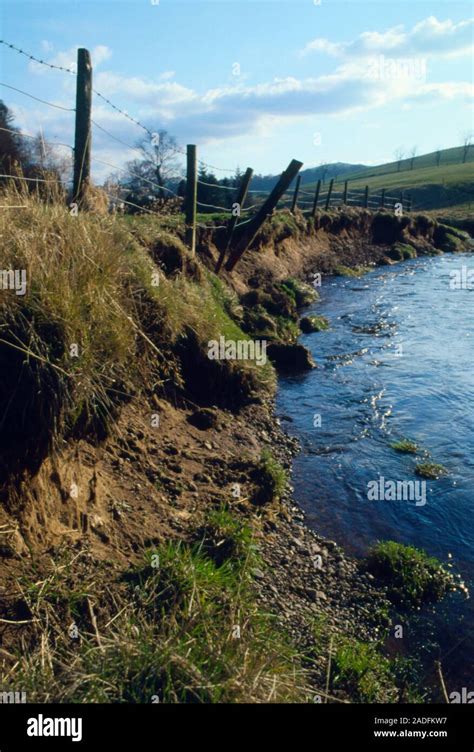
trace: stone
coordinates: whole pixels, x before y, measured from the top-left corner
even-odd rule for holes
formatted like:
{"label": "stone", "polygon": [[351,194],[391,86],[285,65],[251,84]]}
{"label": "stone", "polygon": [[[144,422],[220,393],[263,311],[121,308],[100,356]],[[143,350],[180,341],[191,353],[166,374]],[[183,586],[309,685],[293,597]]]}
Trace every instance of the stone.
{"label": "stone", "polygon": [[208,430],[217,426],[218,420],[218,415],[216,411],[210,408],[203,408],[197,410],[187,418],[188,422],[200,430]]}

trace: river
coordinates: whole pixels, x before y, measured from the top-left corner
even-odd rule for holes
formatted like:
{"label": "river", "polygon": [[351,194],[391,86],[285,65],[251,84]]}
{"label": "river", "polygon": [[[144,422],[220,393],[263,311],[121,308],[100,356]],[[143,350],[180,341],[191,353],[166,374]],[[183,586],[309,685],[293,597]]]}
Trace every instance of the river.
{"label": "river", "polygon": [[[361,278],[324,277],[320,290],[321,300],[303,313],[326,316],[331,329],[302,336],[300,342],[310,349],[319,367],[307,373],[281,378],[276,409],[286,430],[300,439],[302,451],[294,460],[292,480],[297,501],[306,512],[308,524],[359,557],[377,540],[388,539],[420,547],[448,564],[472,590],[474,583],[474,279],[470,285],[469,271],[474,269],[474,256],[466,254],[417,258],[394,266],[378,267]],[[448,596],[440,605],[413,617],[412,639],[429,655],[428,666],[434,656],[441,659],[449,691],[474,690],[473,600],[460,593]],[[427,480],[425,502],[368,499],[368,484],[378,480],[419,481],[413,470],[422,457],[396,452],[390,444],[408,437],[430,455],[429,459],[446,467],[450,474],[437,480]],[[459,286],[455,275],[465,276]]]}

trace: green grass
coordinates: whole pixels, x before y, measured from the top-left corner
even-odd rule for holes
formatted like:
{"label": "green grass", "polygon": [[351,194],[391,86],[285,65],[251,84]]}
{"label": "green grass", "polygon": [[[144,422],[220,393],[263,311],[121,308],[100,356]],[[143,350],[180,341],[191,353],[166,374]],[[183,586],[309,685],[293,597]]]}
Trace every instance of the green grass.
{"label": "green grass", "polygon": [[377,645],[354,640],[344,639],[336,650],[333,665],[333,685],[337,688],[344,688],[355,702],[365,703],[384,702],[395,702],[398,694],[392,671],[391,661],[382,655]]}
{"label": "green grass", "polygon": [[437,479],[444,475],[448,474],[448,470],[442,465],[438,463],[430,462],[424,462],[416,465],[415,470],[416,474],[423,478],[430,479]]}
{"label": "green grass", "polygon": [[412,246],[406,243],[396,242],[388,252],[388,256],[393,259],[402,261],[416,257],[416,249]]}
{"label": "green grass", "polygon": [[307,333],[323,331],[329,329],[329,322],[325,317],[313,315],[314,316],[303,317],[300,321],[300,328],[302,332]]}
{"label": "green grass", "polygon": [[418,607],[426,601],[437,601],[452,587],[453,580],[451,575],[436,558],[430,556],[425,552],[412,546],[408,546],[392,541],[384,541],[376,544],[369,551],[366,562],[368,570],[387,587],[387,594],[390,600],[397,605],[409,608]]}
{"label": "green grass", "polygon": [[[412,194],[413,209],[430,209],[460,205],[466,206],[468,213],[472,210],[474,199],[474,146],[470,150],[469,159],[465,164],[461,164],[462,148],[458,147],[451,149],[443,150],[440,166],[436,168],[434,152],[415,158],[413,171],[409,169],[409,160],[402,160],[400,172],[395,162],[367,168],[347,176],[349,183],[349,196],[351,190],[356,191],[362,196],[362,191],[368,184],[370,194],[380,194],[382,188],[386,188],[386,195],[398,197],[401,190],[408,191]],[[342,190],[342,184],[347,177],[340,175],[334,185],[334,190]],[[315,188],[315,184],[304,185],[304,189],[310,191]]]}
{"label": "green grass", "polygon": [[391,448],[401,453],[416,454],[418,450],[418,445],[414,442],[408,439],[402,439],[395,442],[391,443]]}
{"label": "green grass", "polygon": [[[310,695],[300,656],[271,617],[259,608],[252,589],[252,571],[257,560],[251,531],[243,522],[233,519],[225,508],[208,515],[201,540],[193,544],[169,542],[147,552],[143,563],[124,573],[122,591],[114,587],[113,622],[109,613],[101,613],[94,630],[85,608],[78,615],[79,640],[71,640],[67,628],[71,620],[70,593],[64,571],[58,567],[51,578],[51,588],[25,588],[25,596],[35,619],[35,639],[25,646],[3,688],[22,686],[32,702],[180,703],[303,702]],[[209,553],[216,543],[215,532],[234,541],[238,549],[229,548],[219,560]],[[87,579],[86,597],[94,598],[96,570]]]}
{"label": "green grass", "polygon": [[[415,157],[413,170],[410,170],[410,159],[401,160],[400,171],[396,161],[374,166],[369,166],[346,176],[342,174],[338,176],[337,183],[342,182],[346,179],[353,183],[363,187],[372,180],[383,178],[384,182],[390,175],[393,180],[406,180],[408,186],[418,179],[420,174],[428,174],[423,172],[432,170],[435,174],[453,176],[460,167],[461,172],[472,170],[474,166],[474,147],[470,147],[468,161],[462,165],[462,147],[453,147],[455,148],[441,150],[440,166],[436,167],[436,153],[432,152]],[[379,187],[384,187],[381,182]],[[305,185],[305,189],[311,190]],[[386,182],[387,188],[390,183]]]}
{"label": "green grass", "polygon": [[297,307],[302,307],[310,304],[314,302],[318,299],[318,292],[309,284],[291,277],[286,279],[280,284],[280,288],[288,294],[294,301]]}
{"label": "green grass", "polygon": [[258,486],[258,490],[255,499],[256,503],[261,504],[265,504],[281,498],[285,491],[288,483],[287,473],[280,463],[276,460],[268,449],[263,449],[261,455],[261,459],[256,469],[255,476]]}
{"label": "green grass", "polygon": [[333,273],[337,276],[341,276],[357,278],[362,276],[372,270],[370,269],[372,268],[363,266],[350,267],[340,264],[334,265]]}

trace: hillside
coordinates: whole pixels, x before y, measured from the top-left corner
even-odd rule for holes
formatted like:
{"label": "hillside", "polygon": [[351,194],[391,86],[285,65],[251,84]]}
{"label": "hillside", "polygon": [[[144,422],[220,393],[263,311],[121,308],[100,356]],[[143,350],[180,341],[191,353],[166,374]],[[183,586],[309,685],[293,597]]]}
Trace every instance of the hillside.
{"label": "hillside", "polygon": [[[470,202],[474,200],[474,148],[471,148],[467,163],[462,163],[462,147],[441,150],[439,157],[439,166],[436,165],[438,155],[434,152],[416,157],[413,162],[413,169],[410,169],[410,159],[403,159],[399,165],[395,162],[340,174],[334,184],[342,184],[345,180],[349,180],[349,188],[360,189],[368,185],[371,192],[380,192],[383,187],[393,195],[402,190],[410,191],[414,210],[428,210],[451,207],[466,204],[466,213],[470,212]],[[307,190],[315,189],[315,183],[305,186]]]}
{"label": "hillside", "polygon": [[[301,170],[301,185],[308,185],[319,179],[324,180],[333,178],[337,179],[342,175],[349,176],[355,174],[359,174],[369,168],[361,164],[354,164],[339,162],[326,164]],[[279,175],[255,175],[252,180],[252,189],[266,191],[271,190],[279,179]]]}

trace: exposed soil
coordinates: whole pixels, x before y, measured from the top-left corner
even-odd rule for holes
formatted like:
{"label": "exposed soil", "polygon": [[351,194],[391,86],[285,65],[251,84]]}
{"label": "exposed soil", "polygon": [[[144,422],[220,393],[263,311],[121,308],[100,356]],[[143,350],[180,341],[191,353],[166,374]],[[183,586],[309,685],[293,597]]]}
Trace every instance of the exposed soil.
{"label": "exposed soil", "polygon": [[[143,549],[170,539],[194,540],[206,510],[226,502],[239,514],[253,518],[263,564],[254,576],[261,603],[274,612],[298,643],[309,644],[313,619],[324,617],[334,630],[356,635],[358,639],[377,637],[375,611],[386,604],[383,592],[336,544],[317,535],[305,526],[303,516],[289,494],[278,503],[256,506],[253,473],[264,447],[270,447],[274,455],[289,469],[298,444],[283,433],[274,417],[272,401],[255,401],[236,411],[213,407],[205,414],[189,401],[182,403],[142,395],[123,407],[111,435],[99,444],[72,440],[50,453],[30,477],[25,476],[14,492],[4,490],[0,513],[0,609],[4,618],[13,621],[29,618],[17,581],[24,576],[38,580],[48,570],[50,561],[65,545],[79,555],[69,575],[80,580],[85,562],[112,591],[117,585],[119,574],[142,559]],[[336,263],[351,266],[387,263],[387,251],[393,241],[374,243],[371,215],[360,210],[351,217],[335,217],[309,234],[280,238],[261,238],[230,274],[221,274],[240,296],[265,280],[273,282],[288,276],[306,278],[315,272],[329,272]],[[28,625],[0,624],[0,652],[9,666],[9,651],[28,630]],[[211,268],[217,259],[218,249],[203,235],[200,240],[201,254]],[[431,247],[431,234],[419,232],[410,238],[422,253]],[[315,686],[321,686],[325,665],[314,667]],[[98,610],[113,614],[113,600],[105,597]],[[241,484],[240,499],[231,495],[234,483]]]}

